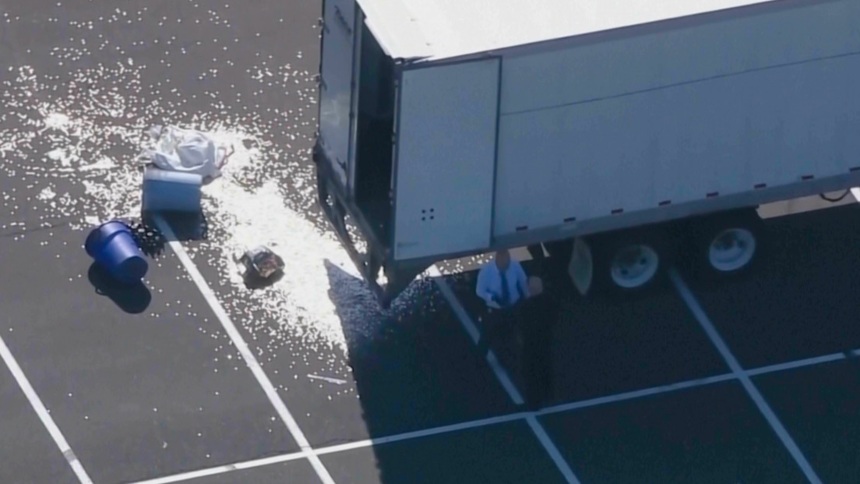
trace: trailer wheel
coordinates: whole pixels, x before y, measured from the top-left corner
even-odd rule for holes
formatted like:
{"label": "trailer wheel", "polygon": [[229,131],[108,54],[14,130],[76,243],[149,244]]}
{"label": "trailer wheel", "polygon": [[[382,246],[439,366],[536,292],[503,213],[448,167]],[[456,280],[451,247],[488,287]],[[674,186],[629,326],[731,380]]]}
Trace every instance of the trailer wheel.
{"label": "trailer wheel", "polygon": [[719,272],[731,272],[742,269],[750,264],[754,256],[757,244],[757,239],[751,230],[743,227],[732,227],[719,232],[711,241],[708,251],[708,258],[711,268]]}
{"label": "trailer wheel", "polygon": [[691,254],[693,258],[691,268],[696,276],[704,278],[723,278],[746,273],[755,263],[761,252],[763,240],[763,223],[754,210],[750,209],[712,216],[692,222],[691,233],[693,237]]}
{"label": "trailer wheel", "polygon": [[669,259],[672,253],[666,237],[657,230],[645,230],[598,237],[589,241],[593,267],[592,274],[594,291],[608,295],[621,295],[641,292],[657,285],[664,276],[670,263]]}
{"label": "trailer wheel", "polygon": [[637,289],[646,285],[654,279],[661,265],[660,257],[655,248],[645,243],[635,243],[620,248],[615,252],[610,263],[609,272],[613,283],[623,289]]}

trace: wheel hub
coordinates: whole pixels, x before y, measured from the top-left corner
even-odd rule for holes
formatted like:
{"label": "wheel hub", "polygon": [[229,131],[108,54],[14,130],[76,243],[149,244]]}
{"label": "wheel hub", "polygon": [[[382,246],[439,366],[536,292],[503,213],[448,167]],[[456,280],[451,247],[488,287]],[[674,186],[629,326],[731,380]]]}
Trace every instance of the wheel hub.
{"label": "wheel hub", "polygon": [[748,265],[751,261],[754,255],[756,248],[756,239],[752,232],[747,229],[741,228],[731,228],[722,231],[713,239],[709,247],[708,254],[709,263],[715,269],[722,272],[730,272],[738,270]]}
{"label": "wheel hub", "polygon": [[631,289],[643,286],[652,280],[656,274],[659,268],[659,257],[656,251],[650,246],[640,244],[638,245],[630,245],[619,251],[613,260],[610,269],[612,279],[615,284],[626,289]]}

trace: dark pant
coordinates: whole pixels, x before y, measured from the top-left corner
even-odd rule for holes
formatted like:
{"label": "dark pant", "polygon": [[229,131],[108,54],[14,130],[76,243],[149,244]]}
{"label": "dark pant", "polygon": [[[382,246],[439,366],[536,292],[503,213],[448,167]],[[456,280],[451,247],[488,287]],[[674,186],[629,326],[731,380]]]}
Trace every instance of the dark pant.
{"label": "dark pant", "polygon": [[486,353],[492,344],[496,342],[501,338],[506,337],[518,330],[519,322],[517,306],[502,309],[488,308],[486,309],[482,318],[482,325],[479,339],[477,344],[479,349],[482,354]]}
{"label": "dark pant", "polygon": [[536,409],[548,400],[552,392],[552,353],[553,345],[552,330],[557,314],[555,305],[556,299],[543,294],[520,302],[514,307],[501,310],[489,310],[485,316],[478,347],[482,354],[486,353],[490,346],[502,338],[515,334],[522,335],[521,371],[524,385],[523,389],[526,403],[531,409]]}
{"label": "dark pant", "polygon": [[530,407],[535,408],[546,402],[552,391],[551,385],[552,381],[552,346],[551,325],[554,321],[532,320],[527,319],[521,329],[523,333],[523,343],[522,368],[525,386],[524,390],[526,402]]}

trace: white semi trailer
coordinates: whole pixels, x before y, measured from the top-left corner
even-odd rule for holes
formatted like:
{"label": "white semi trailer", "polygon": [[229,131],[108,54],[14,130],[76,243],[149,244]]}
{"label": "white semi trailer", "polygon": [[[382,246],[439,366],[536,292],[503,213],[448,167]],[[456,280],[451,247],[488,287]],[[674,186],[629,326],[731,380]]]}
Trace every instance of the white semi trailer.
{"label": "white semi trailer", "polygon": [[[560,255],[581,294],[601,289],[635,290],[652,284],[679,253],[696,263],[703,273],[718,275],[744,271],[761,251],[761,227],[755,210],[760,204],[847,189],[860,182],[860,0],[323,0],[318,133],[314,150],[320,202],[344,245],[385,306],[418,274],[438,261],[508,248],[545,243],[552,256]],[[365,244],[357,243],[349,226],[356,226]]]}

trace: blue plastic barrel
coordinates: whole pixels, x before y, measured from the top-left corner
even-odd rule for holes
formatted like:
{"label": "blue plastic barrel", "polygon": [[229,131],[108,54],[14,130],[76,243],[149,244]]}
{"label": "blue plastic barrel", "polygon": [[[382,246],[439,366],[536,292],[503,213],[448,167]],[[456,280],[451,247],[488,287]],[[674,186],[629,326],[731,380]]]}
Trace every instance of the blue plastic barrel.
{"label": "blue plastic barrel", "polygon": [[148,264],[136,242],[129,227],[124,223],[117,221],[110,221],[99,226],[92,230],[85,241],[85,251],[116,280],[123,283],[132,284],[139,282],[146,275],[148,268]]}

